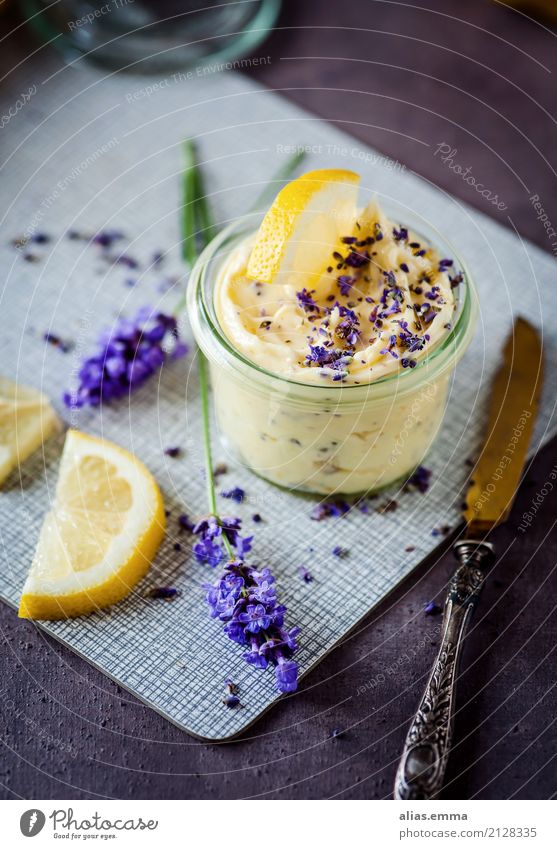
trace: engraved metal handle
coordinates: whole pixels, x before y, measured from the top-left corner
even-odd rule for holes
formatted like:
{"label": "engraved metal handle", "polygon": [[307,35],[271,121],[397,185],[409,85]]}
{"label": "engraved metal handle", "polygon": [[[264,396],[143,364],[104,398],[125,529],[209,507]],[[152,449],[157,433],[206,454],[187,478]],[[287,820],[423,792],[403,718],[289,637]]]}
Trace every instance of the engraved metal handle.
{"label": "engraved metal handle", "polygon": [[436,798],[441,791],[451,745],[454,711],[455,684],[462,647],[466,629],[480,594],[487,569],[493,564],[495,557],[492,545],[481,541],[464,540],[456,543],[453,549],[460,564],[450,581],[444,610],[443,635],[439,651],[417,712],[407,734],[404,749],[395,780],[394,798],[400,800],[423,800]]}

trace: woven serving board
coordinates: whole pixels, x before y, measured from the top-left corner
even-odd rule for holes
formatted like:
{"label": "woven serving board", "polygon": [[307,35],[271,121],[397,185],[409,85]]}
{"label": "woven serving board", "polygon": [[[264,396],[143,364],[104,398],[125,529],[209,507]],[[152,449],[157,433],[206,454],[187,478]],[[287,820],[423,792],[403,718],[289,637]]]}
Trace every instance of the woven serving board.
{"label": "woven serving board", "polygon": [[[451,387],[447,419],[426,464],[434,471],[428,494],[390,492],[400,505],[395,513],[353,511],[340,519],[310,520],[313,501],[278,490],[231,463],[221,486],[243,486],[248,500],[238,507],[223,501],[223,512],[240,514],[254,534],[254,559],[273,568],[288,614],[287,623],[301,627],[299,663],[305,673],[438,544],[437,528],[456,524],[470,458],[479,446],[490,379],[514,315],[521,312],[537,323],[557,313],[557,295],[552,258],[519,237],[314,117],[238,75],[223,72],[183,81],[97,75],[79,67],[61,68],[53,59],[27,62],[16,82],[2,90],[2,114],[28,86],[37,90],[3,129],[6,162],[3,169],[4,214],[0,244],[4,274],[0,292],[0,373],[44,389],[68,422],[60,397],[101,326],[147,302],[171,308],[185,283],[179,248],[180,141],[186,136],[197,138],[217,219],[221,225],[243,212],[296,143],[315,146],[307,168],[338,166],[361,171],[363,190],[407,205],[444,231],[467,260],[479,289],[483,309],[475,341],[458,369]],[[155,472],[170,512],[168,536],[147,579],[125,600],[110,610],[76,620],[45,625],[45,629],[179,726],[202,738],[223,739],[239,733],[277,699],[271,672],[258,672],[243,662],[239,648],[225,639],[219,623],[209,618],[201,585],[210,572],[193,560],[189,535],[178,532],[177,517],[182,511],[196,516],[206,511],[195,360],[190,356],[169,366],[130,399],[101,411],[80,411],[71,424],[111,439],[135,452]],[[16,606],[55,480],[63,438],[54,438],[13,476],[0,494],[0,597]],[[124,231],[129,239],[120,246],[141,263],[137,271],[104,263],[97,248],[66,237],[68,228],[87,234],[110,226]],[[534,450],[554,431],[553,406],[557,393],[557,340],[554,333],[543,335],[547,361],[544,397],[534,440]],[[28,249],[39,261],[28,263],[9,241],[32,230],[47,231],[54,241]],[[222,705],[223,681],[231,677],[240,687],[242,707],[231,711]],[[175,585],[182,594],[170,603],[146,598],[149,587]],[[43,341],[46,330],[76,344],[67,354]],[[184,447],[181,459],[168,458],[162,451],[171,444]],[[160,270],[148,267],[156,250],[167,252]],[[332,548],[340,542],[350,552],[346,558],[333,557]],[[307,567],[315,579],[309,584],[300,579],[299,566]],[[228,460],[215,435],[215,460]],[[251,523],[255,512],[264,517],[261,525]]]}

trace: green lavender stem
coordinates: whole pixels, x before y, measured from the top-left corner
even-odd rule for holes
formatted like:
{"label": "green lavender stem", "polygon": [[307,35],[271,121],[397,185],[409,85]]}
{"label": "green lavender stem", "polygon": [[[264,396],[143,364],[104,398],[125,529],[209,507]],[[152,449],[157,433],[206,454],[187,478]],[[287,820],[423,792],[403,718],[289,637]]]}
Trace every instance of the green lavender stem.
{"label": "green lavender stem", "polygon": [[[183,194],[182,217],[182,257],[191,270],[200,252],[211,240],[215,233],[215,225],[205,192],[202,174],[197,161],[196,150],[193,141],[187,140],[184,144],[184,154],[185,166],[182,182]],[[207,485],[207,493],[210,513],[218,518],[210,429],[209,392],[209,382],[206,357],[198,347],[197,354],[202,416],[203,438]],[[279,170],[269,185],[265,187],[250,210],[258,211],[268,205],[276,192],[276,184],[286,180],[303,159],[304,153],[298,153],[289,159]],[[230,559],[234,559],[234,552],[227,537],[223,534],[222,539]],[[185,294],[177,303],[174,312],[177,317],[184,307]]]}
{"label": "green lavender stem", "polygon": [[195,147],[191,140],[186,140],[183,145],[184,159],[184,169],[182,177],[182,208],[181,223],[182,245],[182,257],[190,269],[193,265],[197,257],[196,232],[196,218],[197,184],[196,174],[198,170]]}
{"label": "green lavender stem", "polygon": [[[191,140],[186,140],[183,146],[185,167],[182,180],[183,197],[181,225],[182,239],[182,256],[190,271],[195,263],[201,251],[214,237],[216,229],[205,191],[202,173],[197,161],[195,143]],[[302,151],[293,155],[275,174],[259,195],[249,211],[253,213],[265,208],[276,195],[277,185],[287,180],[302,161],[305,155]],[[185,307],[187,296],[183,293],[173,311],[177,318]]]}
{"label": "green lavender stem", "polygon": [[[208,385],[207,362],[203,353],[198,349],[197,353],[198,359],[198,372],[200,388],[202,416],[204,453],[206,471],[207,493],[210,513],[218,518],[211,440],[210,427],[209,396]],[[230,559],[234,559],[234,552],[226,535],[222,533],[222,539]]]}

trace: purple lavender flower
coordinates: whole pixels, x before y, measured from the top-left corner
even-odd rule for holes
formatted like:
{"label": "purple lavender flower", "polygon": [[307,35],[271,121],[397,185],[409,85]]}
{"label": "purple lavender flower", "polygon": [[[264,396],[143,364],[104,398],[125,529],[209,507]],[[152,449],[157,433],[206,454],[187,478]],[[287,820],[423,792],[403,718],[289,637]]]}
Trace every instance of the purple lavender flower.
{"label": "purple lavender flower", "polygon": [[315,290],[308,291],[305,287],[301,291],[296,293],[296,295],[299,305],[307,312],[319,313],[320,310],[318,306],[315,302],[312,296],[314,294]]}
{"label": "purple lavender flower", "polygon": [[178,517],[178,524],[181,529],[186,530],[190,532],[194,532],[195,524],[189,518],[187,514],[180,514]]}
{"label": "purple lavender flower", "polygon": [[226,557],[223,537],[227,540],[238,558],[243,558],[251,549],[252,536],[244,537],[240,536],[241,520],[235,517],[218,518],[212,515],[202,519],[193,526],[192,532],[201,538],[194,545],[192,550],[198,562],[214,567],[218,566]]}
{"label": "purple lavender flower", "polygon": [[336,334],[352,347],[355,347],[358,341],[360,335],[359,320],[354,321],[350,318],[346,318],[336,326]]}
{"label": "purple lavender flower", "polygon": [[313,580],[313,576],[306,567],[300,566],[298,570],[300,576],[305,583],[311,583]]}
{"label": "purple lavender flower", "polygon": [[180,457],[182,452],[180,446],[170,446],[164,449],[164,454],[169,457],[176,458]]}
{"label": "purple lavender flower", "polygon": [[266,613],[266,607],[262,604],[248,605],[246,610],[238,615],[238,621],[245,625],[245,632],[256,634],[261,631],[267,630],[272,622],[272,618]]}
{"label": "purple lavender flower", "polygon": [[321,367],[328,367],[334,371],[333,380],[337,381],[343,379],[347,374],[346,368],[352,361],[354,352],[350,349],[344,350],[309,344],[310,353],[306,355],[305,365],[310,366],[314,364]]}
{"label": "purple lavender flower", "polygon": [[99,246],[104,249],[109,249],[113,246],[115,242],[122,240],[125,236],[121,231],[113,230],[104,230],[97,233],[92,237],[91,242]]}
{"label": "purple lavender flower", "polygon": [[398,229],[393,226],[393,236],[396,241],[406,241],[408,238],[408,230],[402,226]]}
{"label": "purple lavender flower", "polygon": [[160,599],[169,600],[178,597],[181,591],[176,588],[172,587],[155,587],[150,590],[148,594],[150,598],[156,599]]}
{"label": "purple lavender flower", "polygon": [[198,562],[214,567],[218,566],[225,557],[223,549],[219,543],[205,537],[195,543],[192,550]]}
{"label": "purple lavender flower", "polygon": [[54,334],[50,332],[44,332],[43,337],[44,341],[53,346],[57,348],[63,353],[68,353],[73,349],[74,345],[73,341],[65,340]]}
{"label": "purple lavender flower", "polygon": [[339,517],[350,511],[350,504],[343,500],[337,500],[335,501],[323,501],[316,505],[312,510],[309,517],[317,522],[329,517]]}
{"label": "purple lavender flower", "polygon": [[353,268],[360,268],[370,262],[370,257],[368,251],[361,252],[355,251],[351,251],[343,262],[347,265]]}
{"label": "purple lavender flower", "polygon": [[235,487],[230,490],[224,491],[221,492],[221,497],[233,500],[238,503],[241,503],[245,498],[245,491],[239,487]]}
{"label": "purple lavender flower", "polygon": [[260,653],[258,640],[254,638],[251,643],[251,650],[243,654],[244,660],[248,663],[255,666],[256,668],[265,669],[268,665],[267,657]]}
{"label": "purple lavender flower", "polygon": [[422,494],[426,493],[429,487],[432,474],[432,471],[423,466],[418,466],[414,472],[409,478],[406,485],[408,487],[414,487],[419,490]]}
{"label": "purple lavender flower", "polygon": [[340,275],[337,279],[337,283],[339,287],[341,295],[347,297],[350,295],[351,289],[357,278],[352,276],[346,275]]}
{"label": "purple lavender flower", "polygon": [[294,692],[297,688],[298,666],[295,661],[286,659],[284,657],[280,657],[276,667],[276,675],[277,689],[283,693]]}
{"label": "purple lavender flower", "polygon": [[297,648],[296,639],[298,628],[287,630],[284,626],[285,608],[277,600],[273,577],[268,569],[258,570],[239,559],[227,563],[216,584],[205,584],[207,602],[213,617],[225,622],[224,631],[229,638],[240,645],[245,646],[244,660],[257,668],[263,669],[270,665],[275,667],[276,687],[281,692],[294,692],[297,687],[298,666],[291,658]]}
{"label": "purple lavender flower", "polygon": [[422,350],[430,338],[430,334],[425,334],[422,336],[412,334],[408,326],[408,322],[404,320],[399,320],[398,323],[400,328],[399,335],[399,339],[401,346],[407,349],[409,353],[413,353]]}
{"label": "purple lavender flower", "polygon": [[139,310],[133,321],[125,318],[120,318],[111,329],[103,331],[99,336],[97,353],[84,359],[78,374],[79,382],[77,388],[63,395],[64,401],[69,408],[79,408],[87,405],[95,407],[128,394],[142,384],[159,369],[167,359],[182,356],[188,349],[179,339],[176,320],[173,316],[154,311],[146,306]]}

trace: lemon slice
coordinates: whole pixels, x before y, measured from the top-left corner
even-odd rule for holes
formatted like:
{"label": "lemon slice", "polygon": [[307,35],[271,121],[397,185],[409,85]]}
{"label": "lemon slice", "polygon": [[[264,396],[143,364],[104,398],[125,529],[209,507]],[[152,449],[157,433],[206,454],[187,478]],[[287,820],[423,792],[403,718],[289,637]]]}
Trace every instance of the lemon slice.
{"label": "lemon slice", "polygon": [[19,616],[23,618],[44,619],[58,619],[81,615],[112,604],[126,596],[148,570],[164,535],[165,515],[161,493],[152,475],[136,457],[110,442],[70,430],[66,438],[52,510],[45,517],[31,567],[20,601]]}
{"label": "lemon slice", "polygon": [[12,471],[16,468],[46,441],[61,425],[46,396],[34,389],[21,385],[0,376],[0,485]]}
{"label": "lemon slice", "polygon": [[250,279],[268,283],[275,281],[292,284],[299,288],[310,285],[312,281],[320,277],[333,262],[332,253],[339,247],[341,237],[351,235],[356,217],[359,176],[351,171],[336,169],[325,169],[309,172],[290,182],[279,193],[262,222],[252,249],[246,273]]}

